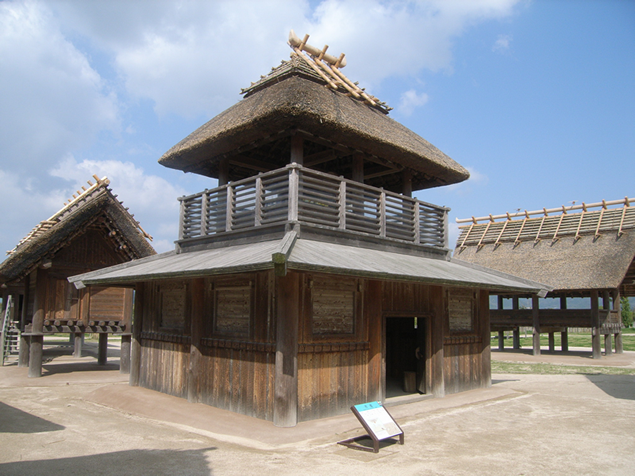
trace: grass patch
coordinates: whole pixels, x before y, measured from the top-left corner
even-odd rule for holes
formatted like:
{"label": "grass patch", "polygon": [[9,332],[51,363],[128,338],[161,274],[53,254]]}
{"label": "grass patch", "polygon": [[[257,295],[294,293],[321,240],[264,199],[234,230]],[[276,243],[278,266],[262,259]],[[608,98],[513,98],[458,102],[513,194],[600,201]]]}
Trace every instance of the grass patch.
{"label": "grass patch", "polygon": [[569,375],[573,374],[592,375],[635,375],[635,369],[631,368],[590,366],[579,366],[563,365],[544,363],[522,363],[499,361],[491,361],[492,373],[527,374],[556,375]]}
{"label": "grass patch", "polygon": [[[592,337],[590,333],[580,334],[569,333],[568,338],[569,347],[575,347],[592,348]],[[622,334],[623,350],[628,351],[635,351],[635,329],[631,328],[624,328]],[[521,333],[520,344],[522,348],[533,348],[533,339],[531,336],[525,337]],[[512,347],[512,331],[505,332],[505,347]],[[561,333],[555,333],[554,338],[555,345],[557,349],[561,349]],[[548,334],[541,334],[541,346],[549,346]],[[497,337],[499,333],[492,333],[492,346],[497,348],[498,344]],[[602,335],[602,348],[604,345],[604,338]],[[612,339],[612,345],[615,345],[613,337]]]}

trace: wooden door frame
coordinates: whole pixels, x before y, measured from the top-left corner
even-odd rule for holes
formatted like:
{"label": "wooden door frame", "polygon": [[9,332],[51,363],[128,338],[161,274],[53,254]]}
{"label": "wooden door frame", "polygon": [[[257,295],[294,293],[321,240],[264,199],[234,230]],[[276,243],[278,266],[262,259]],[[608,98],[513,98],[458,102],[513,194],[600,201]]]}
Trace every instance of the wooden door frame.
{"label": "wooden door frame", "polygon": [[381,384],[382,402],[386,402],[386,375],[387,331],[387,320],[397,318],[412,318],[423,319],[425,323],[425,369],[424,373],[425,385],[425,392],[420,396],[430,395],[432,387],[431,345],[432,343],[431,338],[432,324],[433,316],[429,313],[425,312],[421,313],[411,312],[399,312],[389,311],[382,314],[382,337],[381,350],[382,354],[381,377]]}

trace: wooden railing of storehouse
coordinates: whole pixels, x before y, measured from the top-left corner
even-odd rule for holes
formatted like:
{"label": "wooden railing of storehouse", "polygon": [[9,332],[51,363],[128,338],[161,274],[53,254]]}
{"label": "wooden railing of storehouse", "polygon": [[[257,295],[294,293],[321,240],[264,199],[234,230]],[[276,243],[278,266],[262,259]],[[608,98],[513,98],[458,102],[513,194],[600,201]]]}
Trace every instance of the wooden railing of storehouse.
{"label": "wooden railing of storehouse", "polygon": [[184,241],[267,225],[289,223],[303,223],[333,230],[341,230],[419,245],[444,251],[448,249],[447,214],[449,209],[350,180],[292,164],[283,168],[231,183],[217,188],[180,198],[181,206],[179,240]]}

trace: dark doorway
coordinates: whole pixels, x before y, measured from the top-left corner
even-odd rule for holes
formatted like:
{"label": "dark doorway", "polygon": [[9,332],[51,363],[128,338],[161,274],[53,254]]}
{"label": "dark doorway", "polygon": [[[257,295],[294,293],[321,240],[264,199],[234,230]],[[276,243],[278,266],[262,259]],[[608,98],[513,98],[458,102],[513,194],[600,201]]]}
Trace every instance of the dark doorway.
{"label": "dark doorway", "polygon": [[387,317],[386,322],[386,351],[385,380],[386,384],[385,393],[386,398],[415,394],[425,393],[425,363],[426,357],[425,340],[425,319],[414,317]]}

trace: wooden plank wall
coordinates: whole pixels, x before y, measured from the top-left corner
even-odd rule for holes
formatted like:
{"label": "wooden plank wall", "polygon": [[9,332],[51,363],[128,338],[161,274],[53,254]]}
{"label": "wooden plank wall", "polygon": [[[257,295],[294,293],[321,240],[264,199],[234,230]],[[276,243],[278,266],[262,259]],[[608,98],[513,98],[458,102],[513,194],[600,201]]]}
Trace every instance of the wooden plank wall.
{"label": "wooden plank wall", "polygon": [[141,367],[139,383],[140,386],[178,397],[187,398],[187,371],[189,364],[190,349],[188,344],[169,342],[160,339],[160,335],[155,338],[143,338],[141,357]]}
{"label": "wooden plank wall", "polygon": [[206,370],[199,375],[200,402],[216,407],[266,420],[273,420],[273,402],[275,354],[272,349],[267,351],[259,350],[257,345],[246,343],[241,343],[234,345],[227,343],[228,347],[222,347],[217,343],[213,346],[205,345],[202,349],[202,367]]}

